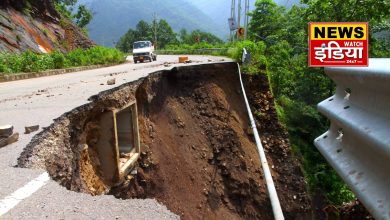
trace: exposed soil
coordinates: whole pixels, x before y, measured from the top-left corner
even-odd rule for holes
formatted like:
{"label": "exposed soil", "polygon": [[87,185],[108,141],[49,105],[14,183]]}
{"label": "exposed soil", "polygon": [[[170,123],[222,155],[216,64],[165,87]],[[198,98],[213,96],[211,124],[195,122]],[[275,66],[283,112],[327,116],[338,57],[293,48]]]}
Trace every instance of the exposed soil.
{"label": "exposed soil", "polygon": [[[154,198],[185,219],[273,219],[272,211],[267,194],[253,137],[249,127],[248,118],[242,96],[235,64],[227,63],[175,68],[171,71],[165,71],[153,74],[136,82],[126,84],[92,98],[92,102],[60,117],[54,124],[34,138],[19,159],[20,166],[46,168],[53,178],[69,189],[94,194],[110,193],[121,199],[138,198]],[[245,76],[247,94],[252,106],[277,189],[286,219],[311,219],[311,207],[304,180],[298,161],[292,156],[286,132],[278,122],[266,76]],[[112,108],[120,108],[133,99],[137,100],[142,152],[136,174],[128,176],[127,180],[119,186],[114,187],[100,172],[100,163],[96,159],[94,144],[99,138],[100,127],[96,123],[102,113]]]}
{"label": "exposed soil", "polygon": [[78,48],[88,48],[95,45],[83,32],[82,30],[73,23],[65,18],[61,18],[59,13],[55,9],[53,1],[49,0],[36,0],[32,1],[8,0],[6,1],[2,0],[0,3],[0,52],[8,52],[17,53],[29,50],[38,53],[44,53],[51,52],[56,50],[66,52]]}

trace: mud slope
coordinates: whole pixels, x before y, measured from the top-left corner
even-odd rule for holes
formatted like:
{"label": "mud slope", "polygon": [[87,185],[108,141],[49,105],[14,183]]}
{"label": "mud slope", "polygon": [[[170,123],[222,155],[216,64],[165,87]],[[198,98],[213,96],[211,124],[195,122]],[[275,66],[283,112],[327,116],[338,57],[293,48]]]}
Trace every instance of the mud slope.
{"label": "mud slope", "polygon": [[[94,194],[110,193],[121,199],[138,198],[155,198],[184,219],[273,219],[272,212],[263,179],[253,138],[249,129],[247,113],[244,105],[235,64],[227,63],[175,68],[171,71],[158,72],[136,82],[126,84],[92,98],[92,102],[63,115],[49,128],[35,137],[25,150],[19,159],[20,166],[46,168],[53,178],[69,189]],[[310,202],[307,195],[301,171],[297,161],[292,158],[286,134],[277,121],[272,96],[268,89],[266,77],[253,77],[245,76],[249,98],[257,115],[257,121],[267,153],[283,208],[287,219],[303,219],[310,218]],[[142,153],[137,172],[121,185],[114,187],[99,172],[99,161],[96,161],[96,152],[93,147],[100,129],[96,124],[101,113],[112,108],[120,108],[135,99],[137,101]],[[80,147],[87,145],[87,149]]]}

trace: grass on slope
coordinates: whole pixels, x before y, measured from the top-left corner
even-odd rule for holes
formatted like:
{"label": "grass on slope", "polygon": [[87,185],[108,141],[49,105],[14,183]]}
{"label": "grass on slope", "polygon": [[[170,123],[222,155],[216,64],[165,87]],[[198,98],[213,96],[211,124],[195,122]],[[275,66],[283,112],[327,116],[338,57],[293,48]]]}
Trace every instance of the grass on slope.
{"label": "grass on slope", "polygon": [[113,64],[125,62],[125,55],[116,49],[97,46],[87,49],[77,49],[67,53],[55,52],[48,54],[39,54],[29,51],[19,54],[4,53],[0,54],[0,74],[10,74],[24,72],[38,72],[53,69],[58,69],[74,67],[104,64]]}

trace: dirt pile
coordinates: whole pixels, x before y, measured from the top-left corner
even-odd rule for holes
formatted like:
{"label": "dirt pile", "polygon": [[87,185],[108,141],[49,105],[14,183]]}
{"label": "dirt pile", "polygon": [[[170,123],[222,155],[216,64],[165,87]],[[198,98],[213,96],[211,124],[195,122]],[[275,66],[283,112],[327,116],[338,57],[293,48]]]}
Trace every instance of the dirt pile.
{"label": "dirt pile", "polygon": [[[103,93],[91,98],[93,102],[64,115],[54,124],[36,137],[19,159],[19,165],[27,167],[45,167],[53,178],[69,189],[93,194],[110,193],[121,199],[138,198],[154,198],[185,219],[273,219],[272,212],[255,146],[242,96],[235,63],[183,67],[153,74],[148,77]],[[247,90],[259,128],[286,219],[306,219],[311,217],[311,209],[302,174],[298,162],[292,157],[286,133],[277,121],[271,93],[269,92],[267,78],[263,76],[254,77],[246,76]],[[100,131],[94,124],[105,109],[124,107],[128,101],[137,100],[142,153],[136,173],[129,175],[126,181],[119,186],[111,187],[99,172],[99,162],[94,160],[96,156],[93,148],[84,146],[93,146],[93,140],[100,137],[89,136]]]}

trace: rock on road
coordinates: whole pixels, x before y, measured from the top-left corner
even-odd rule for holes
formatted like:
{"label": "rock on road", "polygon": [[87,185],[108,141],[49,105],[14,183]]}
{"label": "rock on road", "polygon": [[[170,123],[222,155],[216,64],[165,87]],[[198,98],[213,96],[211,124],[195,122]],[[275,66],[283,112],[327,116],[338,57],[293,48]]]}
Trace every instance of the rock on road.
{"label": "rock on road", "polygon": [[[25,146],[29,143],[33,136],[52,123],[54,119],[78,106],[88,103],[88,98],[100,92],[143,77],[154,71],[171,68],[180,65],[193,65],[212,62],[231,61],[226,58],[207,56],[196,56],[189,55],[189,59],[194,61],[190,64],[178,64],[178,55],[160,55],[157,62],[133,63],[128,63],[110,67],[52,76],[32,79],[0,83],[0,125],[9,124],[14,125],[14,131],[21,134],[18,142],[0,149],[0,168],[2,176],[0,180],[0,210],[4,199],[42,174],[45,170],[36,170],[16,168],[17,159]],[[69,191],[50,179],[44,186],[3,215],[0,219],[110,219],[178,219],[179,217],[171,212],[163,205],[152,199],[142,200],[138,199],[128,200],[119,200],[109,195],[95,196]],[[25,126],[40,125],[39,131],[23,135]],[[107,86],[107,81],[115,77],[115,84]],[[171,65],[164,65],[167,61]]]}

